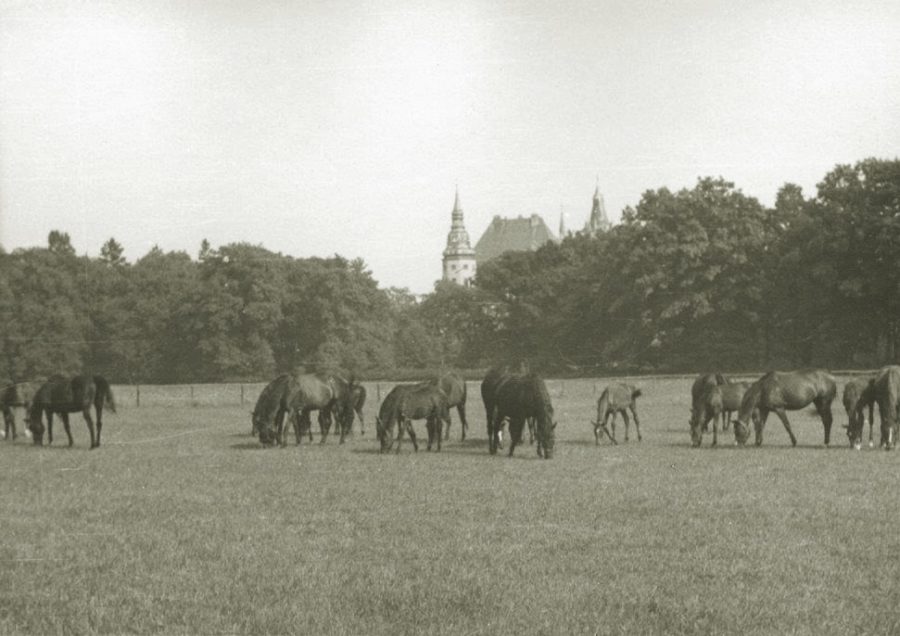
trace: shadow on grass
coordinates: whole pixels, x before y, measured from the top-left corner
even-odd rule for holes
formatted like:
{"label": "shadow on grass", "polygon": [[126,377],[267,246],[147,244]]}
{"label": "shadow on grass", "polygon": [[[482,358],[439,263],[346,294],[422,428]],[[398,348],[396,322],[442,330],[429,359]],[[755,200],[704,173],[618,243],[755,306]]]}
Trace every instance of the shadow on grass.
{"label": "shadow on grass", "polygon": [[269,450],[279,448],[276,446],[265,446],[261,444],[257,441],[258,442],[247,442],[235,444],[231,444],[230,448],[234,450]]}

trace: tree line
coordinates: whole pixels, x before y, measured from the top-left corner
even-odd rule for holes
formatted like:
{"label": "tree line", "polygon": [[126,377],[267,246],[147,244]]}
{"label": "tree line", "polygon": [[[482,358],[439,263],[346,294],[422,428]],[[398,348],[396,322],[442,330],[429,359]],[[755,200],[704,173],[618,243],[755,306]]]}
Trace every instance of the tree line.
{"label": "tree line", "polygon": [[281,372],[302,368],[341,370],[362,377],[385,377],[449,367],[481,369],[499,360],[525,360],[546,373],[581,375],[608,373],[752,370],[816,365],[870,367],[898,360],[900,331],[900,160],[868,160],[834,167],[808,199],[797,185],[784,184],[770,209],[722,178],[701,178],[692,189],[646,191],[636,206],[624,209],[621,224],[598,236],[574,235],[531,252],[511,252],[481,265],[473,288],[438,282],[433,292],[420,298],[403,289],[380,288],[360,258],[295,258],[241,242],[213,249],[205,240],[195,256],[155,248],[131,264],[114,238],[108,239],[97,259],[77,255],[66,232],[51,231],[46,247],[0,251],[1,374],[17,379],[41,378],[56,372],[101,371],[115,382],[162,383],[266,380]]}

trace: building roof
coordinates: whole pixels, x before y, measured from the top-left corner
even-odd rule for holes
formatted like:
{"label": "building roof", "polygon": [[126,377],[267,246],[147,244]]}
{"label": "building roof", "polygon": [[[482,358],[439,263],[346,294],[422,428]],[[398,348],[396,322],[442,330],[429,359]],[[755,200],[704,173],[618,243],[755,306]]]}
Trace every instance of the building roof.
{"label": "building roof", "polygon": [[452,214],[451,230],[448,235],[446,248],[443,253],[444,257],[461,256],[472,256],[474,252],[470,245],[470,239],[464,225],[463,212],[459,200],[459,194],[457,188]]}
{"label": "building roof", "polygon": [[529,251],[536,250],[545,243],[556,239],[542,218],[535,214],[527,218],[522,216],[512,219],[505,219],[496,215],[475,246],[476,262],[480,264],[496,257],[507,251]]}

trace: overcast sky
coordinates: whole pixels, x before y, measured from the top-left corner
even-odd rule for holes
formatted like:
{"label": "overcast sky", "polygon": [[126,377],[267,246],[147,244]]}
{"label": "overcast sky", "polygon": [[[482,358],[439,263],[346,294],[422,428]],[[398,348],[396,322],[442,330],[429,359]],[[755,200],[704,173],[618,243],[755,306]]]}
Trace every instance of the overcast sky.
{"label": "overcast sky", "polygon": [[473,245],[494,216],[541,214],[555,232],[563,209],[570,229],[585,224],[597,178],[613,222],[648,189],[691,187],[699,176],[722,176],[768,205],[785,181],[800,183],[808,196],[834,164],[900,155],[900,2],[716,2],[509,2],[458,0],[443,2],[305,2],[213,1],[0,2],[0,243],[6,249],[44,244],[51,228],[68,231],[78,252],[97,256],[104,240],[115,236],[133,262],[155,245],[196,255],[203,237],[215,246],[243,240],[298,257],[337,254],[365,259],[380,284],[427,292],[439,277],[456,185]]}

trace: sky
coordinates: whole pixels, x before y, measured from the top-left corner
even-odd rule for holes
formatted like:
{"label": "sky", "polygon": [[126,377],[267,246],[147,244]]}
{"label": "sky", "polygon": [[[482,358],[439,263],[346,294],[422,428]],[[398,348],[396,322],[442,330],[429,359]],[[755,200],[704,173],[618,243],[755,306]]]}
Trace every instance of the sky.
{"label": "sky", "polygon": [[598,183],[612,221],[650,189],[692,187],[700,176],[721,176],[769,206],[783,183],[799,183],[808,197],[831,168],[870,157],[895,159],[900,150],[900,2],[637,1],[509,2],[465,0],[430,2],[99,1],[88,3],[0,0],[0,244],[5,249],[45,245],[51,229],[67,231],[77,252],[97,256],[108,237],[120,241],[132,263],[154,246],[196,254],[204,237],[215,247],[242,240],[297,257],[341,255],[365,260],[379,284],[427,293],[438,279],[457,187],[473,246],[493,217],[540,214],[555,233],[562,212],[570,229],[583,227]]}

